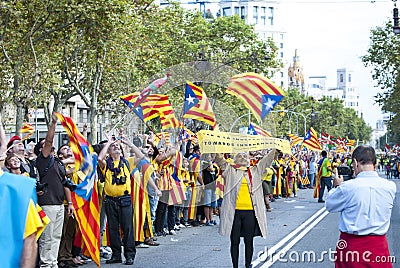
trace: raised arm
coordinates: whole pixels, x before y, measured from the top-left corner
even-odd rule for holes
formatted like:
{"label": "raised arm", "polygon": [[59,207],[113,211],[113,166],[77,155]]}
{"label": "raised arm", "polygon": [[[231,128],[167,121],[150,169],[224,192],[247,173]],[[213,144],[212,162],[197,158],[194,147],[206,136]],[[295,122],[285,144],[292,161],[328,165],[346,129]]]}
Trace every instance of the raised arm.
{"label": "raised arm", "polygon": [[46,136],[42,152],[43,157],[46,158],[51,154],[51,149],[52,149],[55,132],[55,130],[57,122],[57,118],[55,114],[56,113],[53,113],[52,118],[52,120]]}

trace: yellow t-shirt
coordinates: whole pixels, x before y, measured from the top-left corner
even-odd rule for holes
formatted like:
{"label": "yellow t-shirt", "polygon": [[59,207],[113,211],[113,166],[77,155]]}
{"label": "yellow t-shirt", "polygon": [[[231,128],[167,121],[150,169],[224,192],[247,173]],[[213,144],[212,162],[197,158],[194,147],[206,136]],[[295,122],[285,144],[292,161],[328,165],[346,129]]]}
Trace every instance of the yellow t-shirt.
{"label": "yellow t-shirt", "polygon": [[[123,167],[123,168],[119,174],[117,174],[117,178],[125,177],[126,181],[124,184],[118,185],[115,182],[113,185],[113,173],[109,168],[105,167],[101,170],[105,178],[104,189],[105,194],[112,197],[116,197],[125,195],[126,193],[129,194],[131,193],[131,186],[130,171],[125,163],[124,162]],[[119,164],[119,161],[113,161],[114,168],[117,168]]]}
{"label": "yellow t-shirt", "polygon": [[238,194],[236,202],[236,210],[253,210],[253,207],[249,189],[247,181],[245,177],[243,177],[240,188]]}
{"label": "yellow t-shirt", "polygon": [[270,168],[266,168],[266,172],[262,174],[262,180],[268,181],[272,181],[272,178],[274,173],[272,169]]}
{"label": "yellow t-shirt", "polygon": [[42,219],[39,214],[38,209],[35,205],[31,199],[30,201],[27,214],[26,222],[24,234],[24,239],[36,232],[36,239],[38,239],[43,231],[45,227],[50,221],[48,217],[46,216]]}

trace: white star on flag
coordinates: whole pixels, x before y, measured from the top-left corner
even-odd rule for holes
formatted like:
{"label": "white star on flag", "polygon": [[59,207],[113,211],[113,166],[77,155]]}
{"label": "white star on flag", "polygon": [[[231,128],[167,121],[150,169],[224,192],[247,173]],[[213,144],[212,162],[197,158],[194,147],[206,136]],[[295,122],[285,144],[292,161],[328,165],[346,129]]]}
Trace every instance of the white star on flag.
{"label": "white star on flag", "polygon": [[190,94],[186,99],[186,102],[187,100],[188,104],[193,103],[194,104],[195,97],[194,99]]}
{"label": "white star on flag", "polygon": [[268,110],[272,110],[274,106],[275,102],[275,101],[270,98],[268,98],[266,103],[265,101],[264,104]]}

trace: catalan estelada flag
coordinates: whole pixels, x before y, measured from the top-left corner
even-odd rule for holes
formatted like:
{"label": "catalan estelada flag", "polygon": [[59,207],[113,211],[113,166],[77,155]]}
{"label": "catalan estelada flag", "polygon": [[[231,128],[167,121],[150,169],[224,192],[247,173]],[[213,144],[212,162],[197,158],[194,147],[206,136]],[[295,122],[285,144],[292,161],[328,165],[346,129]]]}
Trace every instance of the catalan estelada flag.
{"label": "catalan estelada flag", "polygon": [[259,74],[255,73],[244,73],[233,76],[231,79],[226,92],[240,99],[244,104],[253,114],[260,123],[272,109],[282,100],[285,95],[283,90],[279,89],[272,81],[265,77]]}
{"label": "catalan estelada flag", "polygon": [[211,126],[215,129],[217,125],[214,112],[210,103],[204,91],[201,87],[197,86],[190,82],[186,82],[185,95],[183,117],[185,118],[189,118],[201,121]]}
{"label": "catalan estelada flag", "polygon": [[56,113],[57,118],[59,119],[64,129],[67,133],[70,140],[70,146],[72,151],[74,155],[75,163],[75,169],[78,170],[86,171],[92,163],[91,150],[91,146],[85,138],[79,131],[77,127],[72,118],[65,116],[60,113]]}
{"label": "catalan estelada flag", "polygon": [[298,136],[290,133],[287,134],[287,135],[291,140],[291,146],[295,146],[301,143],[302,141],[303,143],[304,138]]}
{"label": "catalan estelada flag", "polygon": [[82,252],[88,252],[90,256],[97,265],[100,266],[100,213],[96,179],[97,159],[96,155],[91,155],[92,149],[90,145],[83,135],[79,131],[77,127],[72,119],[59,113],[56,113],[57,118],[60,120],[70,140],[70,146],[75,158],[75,170],[81,170],[87,175],[84,179],[71,194],[72,202],[75,210],[74,213],[80,230],[82,234],[83,245]]}
{"label": "catalan estelada flag", "polygon": [[182,203],[183,200],[185,200],[185,195],[183,182],[181,182],[180,177],[181,172],[180,171],[182,168],[183,157],[181,153],[177,151],[175,155],[175,162],[173,167],[173,171],[171,176],[172,178],[170,181],[171,185],[170,186],[170,191],[168,204],[172,205],[172,204],[176,205]]}
{"label": "catalan estelada flag", "polygon": [[254,123],[250,123],[249,127],[248,128],[248,134],[253,135],[260,135],[268,137],[272,137],[272,136],[269,132],[265,130],[261,127]]}
{"label": "catalan estelada flag", "polygon": [[151,94],[147,96],[147,97],[139,106],[135,107],[134,106],[139,94],[137,93],[134,93],[126,95],[120,97],[123,101],[129,108],[133,109],[133,111],[142,121],[147,122],[155,118],[162,116],[164,120],[169,119],[174,116],[174,111],[170,103],[167,95],[163,94]]}
{"label": "catalan estelada flag", "polygon": [[163,130],[170,129],[175,129],[180,127],[181,125],[178,119],[177,120],[173,114],[169,116],[164,116],[166,115],[162,114],[160,116],[161,125]]}
{"label": "catalan estelada flag", "polygon": [[305,136],[303,141],[302,146],[304,146],[311,150],[315,150],[320,151],[322,150],[322,147],[319,141],[317,132],[311,127],[307,132]]}
{"label": "catalan estelada flag", "polygon": [[148,234],[151,238],[153,236],[152,229],[151,213],[150,209],[149,200],[149,196],[147,190],[147,186],[150,179],[154,171],[154,169],[150,162],[144,159],[140,161],[136,167],[134,163],[133,158],[128,158],[129,163],[130,167],[135,167],[131,172],[131,181],[133,182],[131,185],[131,195],[134,211],[133,219],[134,221],[134,236],[136,241],[144,242],[145,238],[144,227],[145,222],[147,221],[147,226]]}
{"label": "catalan estelada flag", "polygon": [[[21,140],[25,140],[31,137],[33,134],[35,130],[33,126],[33,125],[27,123],[23,123],[23,124],[20,130],[19,131],[20,134],[21,132]],[[25,134],[24,137],[22,134]]]}
{"label": "catalan estelada flag", "polygon": [[98,195],[97,187],[97,183],[93,183],[91,192],[90,199],[86,199],[77,194],[76,191],[71,192],[72,202],[75,210],[74,213],[80,230],[82,235],[83,244],[84,248],[82,248],[82,252],[88,252],[92,260],[100,267],[100,213]]}

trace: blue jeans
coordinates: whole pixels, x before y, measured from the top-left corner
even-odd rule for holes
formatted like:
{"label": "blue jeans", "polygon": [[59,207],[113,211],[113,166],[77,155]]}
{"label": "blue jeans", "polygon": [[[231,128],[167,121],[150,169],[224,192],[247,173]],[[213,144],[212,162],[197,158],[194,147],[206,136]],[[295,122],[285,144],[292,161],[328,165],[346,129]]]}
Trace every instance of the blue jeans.
{"label": "blue jeans", "polygon": [[309,173],[309,175],[310,187],[314,186],[315,173]]}
{"label": "blue jeans", "polygon": [[[149,198],[150,210],[152,223],[154,223],[155,218],[155,214],[157,207],[158,201],[158,197],[154,197],[150,195],[149,194]],[[153,234],[155,230],[154,229],[154,224],[152,224]]]}
{"label": "blue jeans", "polygon": [[325,185],[328,189],[328,193],[332,188],[332,177],[322,177],[321,180],[320,185],[320,189],[318,201],[322,201],[323,199],[324,192],[325,188]]}

